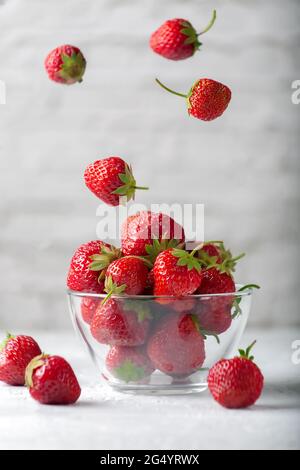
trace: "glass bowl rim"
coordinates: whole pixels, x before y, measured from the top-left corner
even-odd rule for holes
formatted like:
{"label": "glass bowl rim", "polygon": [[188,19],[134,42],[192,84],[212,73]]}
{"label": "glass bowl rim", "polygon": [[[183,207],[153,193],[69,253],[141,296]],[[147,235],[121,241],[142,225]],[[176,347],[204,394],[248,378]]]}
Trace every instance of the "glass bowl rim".
{"label": "glass bowl rim", "polygon": [[[209,294],[194,294],[183,296],[170,296],[166,295],[162,296],[154,295],[129,295],[125,294],[113,295],[109,298],[115,299],[130,300],[145,300],[166,299],[174,301],[178,301],[186,299],[207,299],[225,297],[242,297],[251,296],[253,292],[253,288],[248,286],[245,290],[225,293]],[[69,297],[92,298],[96,298],[103,299],[108,295],[105,293],[103,294],[75,291],[67,289],[67,293]],[[237,289],[247,285],[245,284],[235,284]]]}

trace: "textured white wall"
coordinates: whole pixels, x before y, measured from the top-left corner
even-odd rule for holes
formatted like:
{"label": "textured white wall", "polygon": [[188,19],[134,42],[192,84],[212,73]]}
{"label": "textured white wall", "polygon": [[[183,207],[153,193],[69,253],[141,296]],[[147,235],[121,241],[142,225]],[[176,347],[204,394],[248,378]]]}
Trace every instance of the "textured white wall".
{"label": "textured white wall", "polygon": [[[54,0],[47,2],[36,0],[8,0],[0,2],[0,77],[7,85],[7,105],[0,105],[0,224],[0,327],[10,329],[67,326],[69,321],[64,292],[65,274],[70,256],[77,245],[95,237],[97,200],[84,188],[81,176],[86,165],[98,157],[119,153],[132,163],[139,182],[151,184],[151,192],[139,195],[140,202],[183,202],[204,203],[206,208],[206,238],[223,238],[237,252],[245,250],[248,254],[238,270],[238,280],[261,283],[262,289],[256,296],[251,322],[264,325],[299,323],[299,120],[300,106],[291,104],[291,81],[300,78],[298,55],[300,7],[299,0],[222,0],[216,1],[184,0]],[[213,7],[217,7],[218,17],[215,27],[203,38],[204,48],[192,60],[176,63],[166,61],[150,52],[147,37],[168,17],[187,17],[199,28],[207,23]],[[187,90],[195,79],[206,76],[222,81],[232,88],[233,98],[229,109],[222,118],[208,124],[187,117],[183,102],[159,89],[153,81],[156,75],[178,90]],[[54,47],[65,42],[81,46],[88,62],[84,84],[70,87],[55,85],[48,80],[43,69],[43,57]]]}

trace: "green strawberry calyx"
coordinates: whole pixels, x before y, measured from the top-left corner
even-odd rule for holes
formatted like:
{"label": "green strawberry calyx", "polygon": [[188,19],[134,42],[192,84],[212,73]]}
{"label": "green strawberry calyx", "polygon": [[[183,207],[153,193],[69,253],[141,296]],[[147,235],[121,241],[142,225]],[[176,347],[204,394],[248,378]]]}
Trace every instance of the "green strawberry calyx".
{"label": "green strawberry calyx", "polygon": [[191,314],[191,317],[196,329],[203,337],[206,341],[208,336],[211,336],[215,338],[218,344],[220,344],[220,340],[218,335],[213,332],[203,329],[201,326],[198,316],[194,314]]}
{"label": "green strawberry calyx", "polygon": [[181,33],[187,36],[187,39],[185,40],[185,44],[192,44],[194,47],[195,52],[199,49],[202,44],[199,40],[198,38],[199,36],[204,34],[210,30],[214,24],[216,20],[216,10],[213,10],[212,18],[211,19],[207,26],[199,33],[197,33],[193,26],[192,27],[191,23],[186,21],[182,22],[183,29],[182,27],[181,32]]}
{"label": "green strawberry calyx", "polygon": [[185,250],[176,248],[172,249],[171,254],[177,258],[178,258],[177,266],[186,266],[189,271],[193,270],[194,268],[200,274],[203,264],[199,258],[195,257],[196,254],[199,248],[197,247],[190,253]]}
{"label": "green strawberry calyx", "polygon": [[151,263],[152,268],[154,264],[156,259],[160,253],[164,251],[172,248],[176,248],[180,249],[183,247],[183,243],[181,241],[174,239],[170,239],[164,238],[160,240],[158,239],[153,239],[153,240],[152,244],[146,244],[145,248],[147,255],[143,257],[143,258]]}
{"label": "green strawberry calyx", "polygon": [[7,333],[6,337],[0,344],[0,351],[2,351],[7,345],[10,340],[15,338],[15,336],[14,336],[9,333]]}
{"label": "green strawberry calyx", "polygon": [[74,52],[71,56],[64,54],[61,55],[63,63],[61,69],[59,73],[60,77],[67,81],[72,80],[76,81],[80,83],[82,82],[82,78],[85,72],[86,62],[81,52],[76,53]]}
{"label": "green strawberry calyx", "polygon": [[[223,241],[215,241],[211,242],[204,242],[198,252],[197,256],[202,262],[206,269],[215,268],[221,273],[225,273],[231,276],[233,272],[235,272],[236,265],[239,260],[245,256],[245,253],[241,253],[240,255],[233,257],[231,251],[225,248]],[[217,246],[219,254],[218,256],[211,256],[203,250],[203,246],[213,244]]]}
{"label": "green strawberry calyx", "polygon": [[[232,315],[232,319],[234,319],[238,317],[242,314],[242,311],[240,305],[242,298],[242,296],[237,296],[239,297],[235,297],[233,304],[234,310]],[[249,289],[260,289],[260,286],[256,284],[248,284],[246,285],[245,285],[238,290],[238,292],[242,292]]]}
{"label": "green strawberry calyx", "polygon": [[138,190],[146,190],[150,189],[148,187],[138,186],[136,185],[136,181],[133,175],[132,167],[131,166],[126,164],[125,169],[125,173],[121,173],[118,175],[120,180],[123,184],[111,193],[121,196],[126,197],[128,202],[129,201],[135,198],[135,191]]}
{"label": "green strawberry calyx", "polygon": [[100,272],[99,281],[103,280],[105,277],[105,273],[109,265],[114,261],[121,258],[122,254],[121,250],[112,246],[108,247],[102,246],[99,254],[92,255],[90,258],[92,261],[88,268],[92,271]]}
{"label": "green strawberry calyx", "polygon": [[145,377],[145,371],[144,367],[139,366],[135,364],[130,360],[125,360],[122,364],[114,369],[114,375],[115,375],[121,380],[127,383],[130,382],[137,382],[141,380]]}
{"label": "green strawberry calyx", "polygon": [[251,351],[256,344],[258,342],[255,340],[246,350],[240,349],[239,348],[240,357],[247,359],[252,362],[254,361],[254,356],[249,354],[251,353]]}
{"label": "green strawberry calyx", "polygon": [[107,294],[103,301],[102,300],[102,304],[103,306],[112,295],[118,295],[124,293],[124,292],[126,289],[127,285],[125,284],[119,286],[113,281],[112,276],[108,276],[110,277],[106,277],[105,282],[105,287],[104,289]]}
{"label": "green strawberry calyx", "polygon": [[132,311],[137,314],[138,322],[141,323],[146,320],[149,319],[149,320],[153,318],[150,307],[149,308],[148,301],[142,301],[137,302],[134,300],[126,300],[122,306],[124,311],[127,312]]}
{"label": "green strawberry calyx", "polygon": [[30,363],[27,366],[25,373],[25,384],[28,388],[32,388],[33,386],[33,374],[35,370],[43,366],[45,362],[45,361],[49,356],[49,355],[42,353],[44,354],[39,355],[32,359]]}

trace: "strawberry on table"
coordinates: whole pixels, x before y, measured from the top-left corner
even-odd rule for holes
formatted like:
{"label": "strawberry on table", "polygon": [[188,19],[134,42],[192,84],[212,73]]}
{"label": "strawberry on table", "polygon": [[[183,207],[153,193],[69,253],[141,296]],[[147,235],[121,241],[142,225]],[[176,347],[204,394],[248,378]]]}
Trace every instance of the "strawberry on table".
{"label": "strawberry on table", "polygon": [[162,213],[156,213],[149,211],[141,211],[136,214],[131,216],[126,219],[122,226],[121,237],[121,241],[122,251],[124,255],[148,256],[151,261],[154,262],[159,253],[165,249],[177,246],[185,240],[185,236],[183,227],[177,223],[172,217]]}
{"label": "strawberry on table", "polygon": [[80,49],[71,45],[62,45],[51,51],[47,56],[45,60],[45,67],[50,79],[58,83],[70,85],[78,82],[82,82],[82,78],[84,74],[86,66],[86,61]]}
{"label": "strawberry on table", "polygon": [[106,270],[110,263],[121,256],[121,252],[116,248],[99,240],[95,240],[81,245],[75,252],[71,261],[67,279],[67,285],[69,289],[76,291],[92,293],[104,293],[104,282]]}
{"label": "strawberry on table", "polygon": [[125,300],[116,299],[109,299],[104,304],[100,304],[95,314],[91,323],[91,334],[99,343],[120,346],[139,346],[144,344],[147,338],[150,327],[150,322],[151,316],[147,309],[141,310],[139,305],[135,303],[131,303]]}
{"label": "strawberry on table", "polygon": [[205,360],[205,347],[204,338],[200,330],[197,317],[189,314],[176,314],[172,313],[162,317],[158,323],[154,332],[148,341],[147,350],[148,355],[155,367],[166,374],[173,376],[187,376],[195,372],[201,368]]}
{"label": "strawberry on table", "polygon": [[8,334],[6,339],[0,344],[0,380],[10,385],[14,385],[16,386],[25,384],[25,371],[28,364],[33,358],[41,353],[40,347],[32,337],[23,335],[13,336]]}
{"label": "strawberry on table", "polygon": [[156,82],[167,91],[171,93],[186,99],[188,111],[189,115],[204,121],[211,121],[221,116],[228,106],[231,99],[231,90],[225,85],[212,79],[202,78],[194,83],[189,93],[185,94],[176,92],[166,86],[156,78]]}
{"label": "strawberry on table", "polygon": [[209,371],[208,382],[209,389],[214,399],[222,406],[228,408],[245,408],[254,405],[261,395],[264,384],[264,378],[260,370],[253,361],[254,357],[249,355],[256,341],[244,351],[240,350],[240,357],[236,357],[232,359],[224,359],[220,361]]}
{"label": "strawberry on table", "polygon": [[131,166],[128,165],[124,160],[117,156],[113,156],[104,159],[98,160],[88,166],[85,171],[84,176],[85,184],[91,192],[105,203],[112,206],[116,206],[120,205],[120,198],[124,196],[128,202],[135,197],[135,192],[137,189],[146,190],[149,188],[145,187],[137,186],[136,181],[133,175]]}
{"label": "strawberry on table", "polygon": [[174,60],[182,60],[193,56],[195,52],[199,50],[200,46],[202,45],[199,40],[199,36],[207,32],[214,24],[216,17],[216,12],[214,9],[212,18],[209,24],[202,32],[198,34],[190,22],[184,19],[172,19],[167,21],[152,34],[150,40],[150,46],[154,52],[167,59]]}
{"label": "strawberry on table", "polygon": [[112,346],[106,358],[106,367],[111,374],[118,379],[127,383],[130,382],[138,382],[150,376],[155,370],[146,352],[144,347]]}
{"label": "strawberry on table", "polygon": [[42,404],[58,404],[65,405],[75,403],[79,398],[81,393],[81,389],[73,370],[67,361],[61,357],[42,354],[33,359],[28,365],[26,371],[26,385],[29,389],[30,395],[37,401]]}

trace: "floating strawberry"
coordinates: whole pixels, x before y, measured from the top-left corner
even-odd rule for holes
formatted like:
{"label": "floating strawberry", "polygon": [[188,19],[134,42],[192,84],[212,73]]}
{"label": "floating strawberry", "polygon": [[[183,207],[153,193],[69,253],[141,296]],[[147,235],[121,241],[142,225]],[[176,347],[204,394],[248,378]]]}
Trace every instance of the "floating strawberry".
{"label": "floating strawberry", "polygon": [[90,325],[96,311],[100,302],[98,298],[90,297],[84,297],[81,302],[81,312],[82,318],[86,323]]}
{"label": "floating strawberry", "polygon": [[136,185],[136,181],[133,175],[131,167],[123,160],[120,157],[114,156],[104,159],[95,161],[86,168],[84,175],[85,183],[92,193],[108,205],[117,206],[120,204],[120,197],[125,197],[127,201],[134,199],[136,189],[146,190],[149,188],[138,186]]}
{"label": "floating strawberry", "polygon": [[100,304],[95,314],[91,323],[91,332],[94,338],[99,342],[103,344],[107,344],[119,346],[139,346],[145,343],[149,331],[150,323],[150,316],[148,310],[141,310],[139,306],[132,305],[125,300],[121,300],[109,299],[107,302]]}
{"label": "floating strawberry", "polygon": [[26,371],[26,384],[29,389],[31,396],[36,400],[42,404],[64,404],[62,405],[72,404],[76,402],[80,396],[81,390],[75,374],[73,370],[67,361],[61,357],[42,354],[34,358],[28,365]]}
{"label": "floating strawberry", "polygon": [[154,262],[158,254],[165,249],[177,246],[185,240],[185,236],[183,227],[175,222],[173,218],[165,214],[148,211],[142,211],[127,218],[122,227],[121,239],[122,251],[124,255],[147,256]]}
{"label": "floating strawberry", "polygon": [[166,374],[174,376],[186,376],[195,372],[201,368],[205,360],[205,353],[204,338],[199,328],[197,317],[193,315],[185,314],[175,314],[171,313],[162,317],[148,342],[147,353],[155,367]]}
{"label": "floating strawberry", "polygon": [[179,297],[194,293],[200,286],[202,278],[200,261],[195,257],[196,249],[192,253],[179,249],[168,249],[159,254],[154,265],[154,295],[161,296],[175,296]]}
{"label": "floating strawberry", "polygon": [[69,45],[64,45],[56,48],[48,54],[45,60],[45,67],[50,79],[56,82],[69,85],[78,82],[82,82],[82,78],[84,74],[86,66],[86,61],[82,53],[79,48]]}
{"label": "floating strawberry", "polygon": [[214,24],[216,17],[216,12],[214,9],[212,18],[209,24],[202,32],[198,34],[190,22],[183,19],[174,19],[166,21],[158,30],[153,33],[150,39],[150,46],[154,52],[170,60],[182,60],[187,58],[193,56],[195,52],[199,50],[200,46],[202,45],[199,41],[199,36],[207,32]]}
{"label": "floating strawberry", "polygon": [[144,260],[133,256],[125,256],[111,263],[106,272],[106,280],[105,289],[109,296],[115,293],[121,293],[123,292],[129,295],[137,295],[142,293],[146,287],[148,276],[148,268],[147,268]]}
{"label": "floating strawberry", "polygon": [[0,380],[10,385],[25,385],[25,371],[28,364],[35,356],[41,354],[41,350],[35,340],[31,337],[22,335],[14,336],[8,334],[6,339],[0,344]]}
{"label": "floating strawberry", "polygon": [[127,383],[130,382],[138,382],[150,376],[154,372],[154,368],[143,347],[137,347],[113,346],[110,350],[106,358],[106,367],[111,374],[118,379]]}
{"label": "floating strawberry", "polygon": [[245,408],[253,405],[259,398],[262,392],[264,383],[264,378],[259,368],[253,363],[254,357],[250,353],[256,341],[245,351],[240,350],[240,357],[236,357],[228,360],[224,359],[218,362],[210,371],[208,378],[208,384],[211,394],[218,403],[227,408]]}
{"label": "floating strawberry", "polygon": [[104,282],[106,270],[110,263],[121,256],[120,250],[99,240],[95,240],[82,245],[76,250],[72,258],[67,279],[67,285],[69,289],[76,291],[95,293],[104,293]]}
{"label": "floating strawberry", "polygon": [[189,114],[198,119],[205,121],[211,121],[221,116],[227,108],[231,98],[231,92],[229,88],[221,83],[211,79],[203,78],[195,82],[188,94],[179,93],[172,90],[163,84],[156,78],[156,82],[167,91],[181,97],[185,98],[187,102],[188,112]]}

